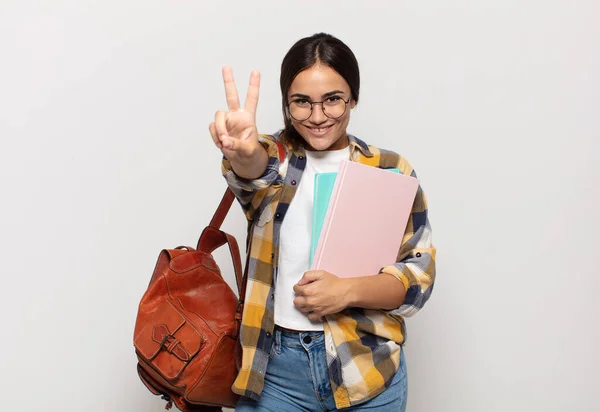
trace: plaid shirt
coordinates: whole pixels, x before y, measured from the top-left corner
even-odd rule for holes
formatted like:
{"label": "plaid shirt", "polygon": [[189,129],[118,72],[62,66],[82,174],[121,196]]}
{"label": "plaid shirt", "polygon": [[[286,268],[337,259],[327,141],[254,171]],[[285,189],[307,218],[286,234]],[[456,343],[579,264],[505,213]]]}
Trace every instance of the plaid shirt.
{"label": "plaid shirt", "polygon": [[[414,315],[427,301],[432,291],[435,277],[435,249],[432,244],[425,194],[419,187],[397,259],[380,270],[394,276],[403,283],[407,291],[404,303],[394,310],[372,310],[350,307],[336,314],[328,315],[324,318],[324,330],[330,381],[337,409],[361,404],[375,397],[386,389],[399,367],[401,346],[405,340],[405,326],[403,317]],[[260,135],[259,140],[270,156],[264,175],[254,180],[240,178],[233,172],[230,162],[224,158],[222,164],[222,172],[229,186],[235,194],[249,222],[248,233],[247,288],[240,337],[242,352],[242,365],[232,388],[235,393],[258,400],[264,384],[264,377],[272,347],[274,323],[274,290],[277,273],[278,251],[281,224],[292,200],[306,164],[305,150],[301,148],[293,150],[291,146],[283,144],[277,132],[274,136]],[[398,168],[403,174],[417,176],[407,161],[396,153],[371,147],[350,135],[350,160],[381,168]],[[367,213],[361,218],[369,218]]]}

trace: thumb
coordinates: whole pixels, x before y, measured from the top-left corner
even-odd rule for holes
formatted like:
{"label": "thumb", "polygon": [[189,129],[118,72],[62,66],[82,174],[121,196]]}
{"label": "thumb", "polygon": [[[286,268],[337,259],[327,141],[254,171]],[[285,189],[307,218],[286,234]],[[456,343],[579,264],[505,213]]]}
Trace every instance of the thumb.
{"label": "thumb", "polygon": [[221,143],[223,147],[223,148],[227,149],[231,151],[235,151],[239,150],[239,141],[228,136],[223,135],[221,138]]}
{"label": "thumb", "polygon": [[221,145],[222,143],[223,148],[231,152],[235,152],[237,156],[243,158],[251,156],[253,152],[253,148],[249,141],[229,137],[231,136],[223,136],[221,140]]}
{"label": "thumb", "polygon": [[302,286],[307,284],[321,279],[322,277],[321,271],[308,271],[304,273],[303,277],[299,280],[298,285]]}

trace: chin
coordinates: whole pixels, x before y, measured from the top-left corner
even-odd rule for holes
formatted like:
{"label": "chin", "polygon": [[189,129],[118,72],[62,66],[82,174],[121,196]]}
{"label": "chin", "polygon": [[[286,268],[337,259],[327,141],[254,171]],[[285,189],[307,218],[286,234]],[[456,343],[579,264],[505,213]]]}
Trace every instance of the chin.
{"label": "chin", "polygon": [[305,140],[309,145],[312,150],[319,151],[324,151],[329,149],[335,142],[335,140],[323,139],[319,139],[311,138],[309,139],[305,138]]}

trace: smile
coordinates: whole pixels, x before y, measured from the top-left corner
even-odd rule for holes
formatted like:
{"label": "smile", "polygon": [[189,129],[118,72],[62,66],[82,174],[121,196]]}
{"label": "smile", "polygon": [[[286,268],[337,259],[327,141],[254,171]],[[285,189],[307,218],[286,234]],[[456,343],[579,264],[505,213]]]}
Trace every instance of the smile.
{"label": "smile", "polygon": [[333,126],[329,125],[331,126],[323,127],[315,127],[305,126],[311,133],[312,134],[316,136],[322,136],[326,134],[331,128]]}

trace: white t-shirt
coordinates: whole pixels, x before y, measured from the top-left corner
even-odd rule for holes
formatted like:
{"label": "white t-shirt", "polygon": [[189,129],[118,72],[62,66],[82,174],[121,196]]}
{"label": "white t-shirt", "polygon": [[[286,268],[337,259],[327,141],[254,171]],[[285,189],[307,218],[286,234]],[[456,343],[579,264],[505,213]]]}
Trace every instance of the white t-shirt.
{"label": "white t-shirt", "polygon": [[312,219],[315,173],[337,172],[341,161],[350,157],[349,146],[343,149],[331,151],[306,151],[307,163],[293,199],[287,210],[280,232],[278,272],[275,290],[274,309],[275,324],[285,328],[306,331],[314,331],[323,330],[322,321],[313,322],[306,315],[295,308],[293,301],[295,297],[294,286],[310,268],[309,262],[312,227]]}

